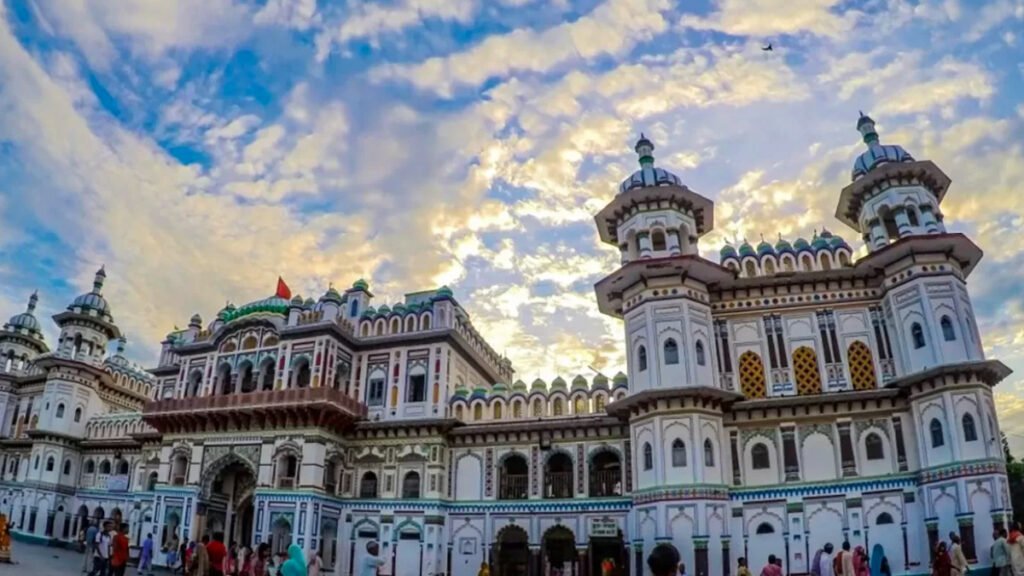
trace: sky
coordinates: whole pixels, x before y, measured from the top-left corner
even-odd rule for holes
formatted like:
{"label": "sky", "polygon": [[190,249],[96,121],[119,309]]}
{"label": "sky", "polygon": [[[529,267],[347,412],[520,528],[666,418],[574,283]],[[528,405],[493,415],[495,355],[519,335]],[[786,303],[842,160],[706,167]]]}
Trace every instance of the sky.
{"label": "sky", "polygon": [[[40,290],[40,316],[52,316],[89,287],[96,268],[107,266],[106,295],[134,360],[153,366],[162,337],[197,311],[210,321],[227,300],[239,305],[272,294],[279,274],[300,294],[317,298],[333,283],[343,289],[360,277],[369,281],[377,304],[398,302],[404,293],[449,285],[492,347],[510,357],[520,379],[611,373],[624,368],[621,322],[598,314],[592,284],[618,267],[617,249],[599,243],[592,216],[617,192],[617,184],[637,167],[633,145],[641,131],[654,141],[656,162],[715,203],[715,229],[700,240],[702,254],[715,260],[725,240],[809,236],[824,227],[860,246],[856,234],[833,218],[835,206],[861,144],[855,126],[860,109],[875,118],[883,143],[901,143],[914,157],[936,162],[954,181],[941,207],[950,230],[968,234],[986,253],[968,281],[988,353],[1016,370],[997,390],[997,405],[1012,442],[1024,453],[1024,215],[1024,0],[710,0],[390,0],[381,2],[308,0],[0,0],[0,317],[19,313],[33,289]],[[47,340],[54,343],[57,331],[47,322]]]}

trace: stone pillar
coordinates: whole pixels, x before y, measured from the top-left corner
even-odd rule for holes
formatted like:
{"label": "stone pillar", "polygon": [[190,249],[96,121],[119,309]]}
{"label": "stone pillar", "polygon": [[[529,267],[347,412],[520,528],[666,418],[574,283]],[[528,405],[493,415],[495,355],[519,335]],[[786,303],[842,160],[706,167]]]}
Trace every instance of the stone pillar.
{"label": "stone pillar", "polygon": [[652,257],[652,246],[650,237],[648,232],[637,233],[637,239],[639,250],[639,257],[642,259],[648,259]]}
{"label": "stone pillar", "polygon": [[681,244],[678,230],[671,230],[666,233],[666,243],[670,256],[677,256],[681,254]]}
{"label": "stone pillar", "polygon": [[721,541],[722,549],[722,556],[723,576],[730,576],[732,573],[732,561],[730,551],[731,540],[724,535],[720,535],[719,537]]}
{"label": "stone pillar", "polygon": [[707,538],[693,538],[695,565],[689,572],[695,576],[710,576],[709,571],[708,542]]}
{"label": "stone pillar", "polygon": [[897,227],[898,233],[901,238],[913,233],[909,218],[905,209],[901,207],[899,207],[892,210]]}
{"label": "stone pillar", "polygon": [[578,548],[578,559],[576,573],[579,576],[589,576],[590,570],[590,566],[588,550],[585,546],[582,548]]}

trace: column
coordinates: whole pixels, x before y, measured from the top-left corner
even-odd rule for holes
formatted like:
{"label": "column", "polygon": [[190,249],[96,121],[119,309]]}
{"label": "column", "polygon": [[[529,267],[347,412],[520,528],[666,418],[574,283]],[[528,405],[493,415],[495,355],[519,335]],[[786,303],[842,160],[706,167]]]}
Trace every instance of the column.
{"label": "column", "polygon": [[849,422],[844,422],[837,425],[839,438],[842,473],[843,477],[851,477],[857,475],[855,458],[854,453]]}
{"label": "column", "polygon": [[681,244],[678,230],[670,230],[666,232],[666,240],[667,246],[670,256],[677,256],[681,254]]}
{"label": "column", "polygon": [[897,227],[899,235],[901,238],[912,233],[912,230],[909,218],[905,209],[901,207],[898,207],[892,210],[892,211]]}
{"label": "column", "polygon": [[720,535],[720,538],[722,546],[722,556],[723,576],[731,576],[732,564],[730,550],[731,540],[724,535]]}
{"label": "column", "polygon": [[695,559],[695,566],[687,572],[696,576],[709,576],[708,542],[706,538],[693,539]]}
{"label": "column", "polygon": [[785,481],[798,481],[800,478],[800,471],[797,452],[795,436],[795,429],[791,427],[782,429],[783,455],[784,465]]}
{"label": "column", "polygon": [[639,248],[639,255],[641,259],[651,258],[652,254],[652,246],[649,234],[650,233],[644,232],[636,234]]}
{"label": "column", "polygon": [[589,576],[590,570],[589,556],[587,548],[577,548],[578,556],[578,560],[576,572],[577,576]]}
{"label": "column", "polygon": [[[973,524],[973,516],[967,516],[958,518],[958,528],[964,554],[969,561],[975,561],[977,557],[975,542],[975,527]],[[985,527],[980,528],[985,529]]]}
{"label": "column", "polygon": [[529,550],[530,554],[530,558],[528,566],[528,576],[542,576],[543,574],[541,551],[540,546],[530,546]]}

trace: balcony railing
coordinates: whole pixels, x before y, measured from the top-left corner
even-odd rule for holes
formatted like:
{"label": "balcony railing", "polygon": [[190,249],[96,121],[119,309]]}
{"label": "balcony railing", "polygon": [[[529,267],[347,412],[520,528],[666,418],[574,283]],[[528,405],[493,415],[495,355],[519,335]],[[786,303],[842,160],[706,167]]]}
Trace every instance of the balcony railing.
{"label": "balcony railing", "polygon": [[544,486],[544,498],[573,498],[573,472],[546,472]]}
{"label": "balcony railing", "polygon": [[364,404],[348,396],[342,391],[326,387],[315,388],[298,388],[218,395],[181,398],[171,398],[148,402],[144,409],[144,414],[171,413],[179,412],[183,413],[221,410],[267,408],[325,403],[336,405],[355,416],[366,417],[367,410]]}
{"label": "balcony railing", "polygon": [[507,474],[503,473],[500,477],[499,500],[522,500],[528,498],[529,480],[528,474]]}
{"label": "balcony railing", "polygon": [[186,482],[186,478],[183,474],[179,476],[175,476],[172,481],[172,485],[179,486],[184,486]]}
{"label": "balcony railing", "polygon": [[596,497],[622,496],[622,479],[621,470],[611,470],[592,470],[590,473],[590,489],[589,496]]}
{"label": "balcony railing", "polygon": [[287,477],[282,477],[284,478],[279,478],[277,484],[279,485],[276,487],[283,489],[289,489],[294,488],[296,483],[295,478]]}

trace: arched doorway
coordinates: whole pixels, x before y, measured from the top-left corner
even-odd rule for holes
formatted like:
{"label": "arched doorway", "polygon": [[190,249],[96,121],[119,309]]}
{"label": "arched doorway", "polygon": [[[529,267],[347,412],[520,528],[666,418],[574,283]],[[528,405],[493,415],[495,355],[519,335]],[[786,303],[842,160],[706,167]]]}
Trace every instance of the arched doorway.
{"label": "arched doorway", "polygon": [[568,528],[559,525],[551,528],[546,531],[543,538],[542,550],[543,556],[544,574],[560,574],[564,576],[579,576],[578,557],[574,535]]}
{"label": "arched doorway", "polygon": [[600,527],[596,520],[592,521],[589,553],[590,557],[590,574],[597,576],[604,576],[608,574],[614,574],[625,573],[628,568],[629,559],[628,554],[621,531],[617,527],[616,520],[601,520]]}
{"label": "arched doorway", "polygon": [[272,554],[286,553],[292,541],[292,524],[290,515],[282,514],[275,519],[272,523],[271,546],[271,550]]}
{"label": "arched doorway", "polygon": [[494,548],[496,564],[494,576],[525,576],[528,572],[529,551],[528,542],[528,535],[522,527],[510,525],[499,530]]}
{"label": "arched doorway", "polygon": [[234,541],[253,546],[253,496],[256,484],[255,474],[250,464],[244,460],[234,455],[228,455],[213,465],[204,476],[200,498],[205,508],[205,524],[206,532],[212,535],[221,532],[224,536],[224,542]]}
{"label": "arched doorway", "polygon": [[573,463],[571,458],[566,452],[557,452],[549,456],[545,465],[544,478],[545,498],[572,498],[574,493],[573,488]]}

